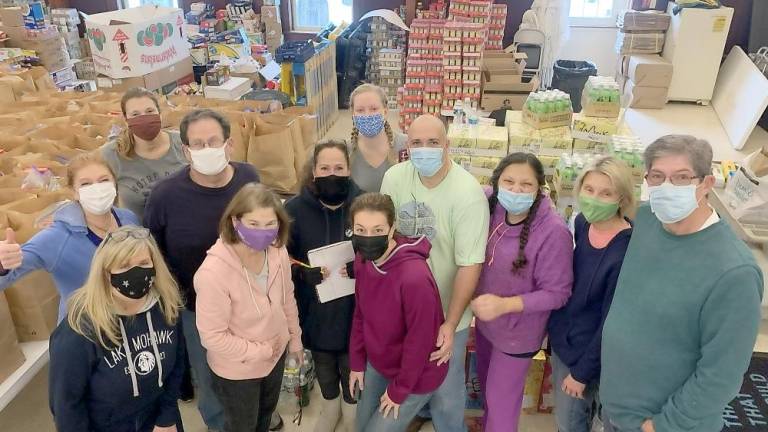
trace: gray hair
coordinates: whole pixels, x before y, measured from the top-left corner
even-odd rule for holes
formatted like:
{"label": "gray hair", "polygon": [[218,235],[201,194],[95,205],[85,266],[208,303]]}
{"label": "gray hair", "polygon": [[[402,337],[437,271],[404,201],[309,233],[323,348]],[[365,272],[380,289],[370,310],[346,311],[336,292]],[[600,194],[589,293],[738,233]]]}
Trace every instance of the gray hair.
{"label": "gray hair", "polygon": [[687,155],[694,172],[698,176],[703,177],[710,175],[713,156],[712,146],[705,140],[689,135],[667,135],[659,138],[646,148],[644,155],[644,160],[647,172],[651,169],[653,162],[658,159],[670,155]]}
{"label": "gray hair", "polygon": [[198,109],[186,114],[182,120],[180,126],[180,137],[183,144],[188,146],[189,142],[187,134],[189,126],[193,123],[199,121],[199,120],[210,119],[214,120],[219,123],[223,133],[223,137],[225,141],[230,138],[230,131],[231,127],[229,122],[221,113],[208,109]]}

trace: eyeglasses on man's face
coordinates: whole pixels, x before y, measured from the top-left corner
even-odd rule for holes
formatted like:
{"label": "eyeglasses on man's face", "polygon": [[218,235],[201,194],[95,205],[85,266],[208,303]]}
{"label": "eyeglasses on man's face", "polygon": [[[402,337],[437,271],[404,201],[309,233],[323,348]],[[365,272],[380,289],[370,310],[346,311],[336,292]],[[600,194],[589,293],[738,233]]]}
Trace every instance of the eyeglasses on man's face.
{"label": "eyeglasses on man's face", "polygon": [[204,140],[192,140],[188,143],[191,150],[201,150],[207,148],[220,148],[224,146],[227,141],[220,137],[213,137],[206,141]]}
{"label": "eyeglasses on man's face", "polygon": [[644,176],[649,186],[660,186],[668,180],[672,185],[679,186],[688,186],[692,184],[694,180],[701,179],[702,177],[689,172],[676,173],[668,177],[665,173],[658,171],[650,171]]}

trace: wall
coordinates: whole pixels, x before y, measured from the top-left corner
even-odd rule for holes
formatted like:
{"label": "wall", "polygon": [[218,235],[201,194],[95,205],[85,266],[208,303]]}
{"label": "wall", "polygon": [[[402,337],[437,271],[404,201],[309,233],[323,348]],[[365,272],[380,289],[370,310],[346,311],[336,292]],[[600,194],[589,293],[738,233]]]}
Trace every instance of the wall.
{"label": "wall", "polygon": [[597,65],[599,75],[608,76],[614,76],[618,57],[615,51],[615,46],[618,29],[614,28],[595,28],[573,27],[571,29],[570,39],[564,43],[560,50],[560,54],[555,58],[566,60],[588,60],[593,62]]}

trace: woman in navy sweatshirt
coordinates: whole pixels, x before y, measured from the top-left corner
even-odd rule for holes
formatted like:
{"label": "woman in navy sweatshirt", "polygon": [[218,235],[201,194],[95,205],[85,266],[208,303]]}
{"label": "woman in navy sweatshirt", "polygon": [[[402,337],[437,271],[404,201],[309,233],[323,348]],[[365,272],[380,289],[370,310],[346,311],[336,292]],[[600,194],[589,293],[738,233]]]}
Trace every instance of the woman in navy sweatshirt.
{"label": "woman in navy sweatshirt", "polygon": [[[340,419],[343,426],[351,430],[355,415],[355,400],[348,392],[349,368],[348,346],[355,301],[352,295],[324,303],[318,301],[316,286],[329,276],[325,269],[294,264],[292,270],[304,346],[312,351],[318,381],[323,398],[319,417],[313,432],[333,432]],[[287,248],[290,257],[306,264],[309,250],[349,240],[351,235],[349,212],[352,201],[362,192],[350,178],[350,156],[345,142],[332,140],[319,143],[315,146],[312,159],[308,162],[304,173],[301,193],[285,203],[285,209],[293,221]]]}
{"label": "woman in navy sweatshirt", "polygon": [[107,235],[94,256],[90,274],[84,286],[72,294],[68,316],[51,335],[49,387],[50,406],[58,432],[175,432],[182,431],[177,399],[184,370],[184,345],[179,320],[180,296],[177,286],[147,228],[123,227]]}
{"label": "woman in navy sweatshirt", "polygon": [[632,230],[629,219],[634,214],[635,206],[634,189],[630,170],[622,161],[609,157],[598,160],[584,171],[577,184],[578,198],[580,213],[575,219],[574,284],[572,294],[568,302],[563,308],[552,313],[548,326],[550,341],[552,349],[553,385],[555,392],[555,414],[559,432],[590,432],[595,413],[593,407],[598,390],[600,371],[600,355],[603,324],[607,316]]}

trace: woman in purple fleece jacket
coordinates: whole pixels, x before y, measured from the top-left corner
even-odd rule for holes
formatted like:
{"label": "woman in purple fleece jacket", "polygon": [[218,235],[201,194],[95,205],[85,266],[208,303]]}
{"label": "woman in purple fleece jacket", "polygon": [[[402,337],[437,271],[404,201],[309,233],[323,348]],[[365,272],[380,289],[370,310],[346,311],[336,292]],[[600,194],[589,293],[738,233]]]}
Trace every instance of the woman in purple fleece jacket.
{"label": "woman in purple fleece jacket", "polygon": [[477,318],[477,347],[478,373],[485,400],[484,432],[517,432],[526,376],[532,358],[541,348],[550,312],[563,306],[570,296],[573,280],[572,264],[573,254],[573,241],[570,233],[562,219],[554,210],[551,202],[542,191],[545,180],[542,164],[535,156],[525,153],[513,153],[504,158],[494,171],[491,179],[492,194],[489,190],[489,204],[491,213],[490,232],[486,253],[486,259],[477,290],[478,297],[472,302],[472,309]]}
{"label": "woman in purple fleece jacket", "polygon": [[369,192],[357,198],[350,209],[353,225],[352,243],[355,250],[354,275],[356,282],[356,301],[350,341],[350,393],[354,394],[355,385],[362,391],[362,397],[358,405],[355,430],[361,432],[392,432],[405,431],[411,421],[428,402],[431,395],[443,382],[448,372],[448,363],[440,365],[428,359],[434,350],[439,328],[445,320],[436,283],[426,261],[432,246],[424,236],[415,240],[394,235],[395,207],[389,196]]}

